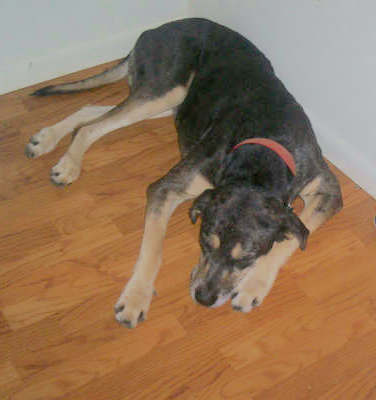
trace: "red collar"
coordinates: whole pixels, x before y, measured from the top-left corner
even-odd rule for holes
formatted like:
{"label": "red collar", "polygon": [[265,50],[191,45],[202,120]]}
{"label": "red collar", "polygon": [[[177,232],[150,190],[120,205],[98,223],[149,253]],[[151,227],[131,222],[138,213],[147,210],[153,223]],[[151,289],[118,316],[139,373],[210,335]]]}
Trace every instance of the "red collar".
{"label": "red collar", "polygon": [[294,176],[296,175],[296,167],[294,159],[291,153],[283,146],[277,142],[273,140],[264,138],[254,138],[250,139],[247,139],[239,143],[233,147],[232,151],[234,151],[243,145],[248,144],[257,144],[262,145],[270,149],[276,153],[286,164]]}

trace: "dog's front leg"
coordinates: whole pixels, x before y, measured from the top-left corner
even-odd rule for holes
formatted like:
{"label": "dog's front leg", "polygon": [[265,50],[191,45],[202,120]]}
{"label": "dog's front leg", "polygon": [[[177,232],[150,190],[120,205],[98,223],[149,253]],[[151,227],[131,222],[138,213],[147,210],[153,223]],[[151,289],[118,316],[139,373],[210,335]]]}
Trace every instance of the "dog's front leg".
{"label": "dog's front leg", "polygon": [[274,243],[274,245],[267,255],[258,258],[236,289],[233,295],[232,306],[234,310],[246,313],[250,311],[255,307],[259,306],[270,291],[276,279],[280,269],[299,246],[299,242],[296,238],[292,237],[280,243]]}
{"label": "dog's front leg", "polygon": [[147,193],[147,201],[144,233],[139,256],[134,269],[133,275],[125,287],[115,307],[115,316],[120,323],[130,328],[134,327],[145,319],[150,305],[154,290],[154,283],[162,261],[162,246],[169,218],[180,203],[196,197],[206,189],[211,187],[210,183],[198,172],[187,171],[183,166],[178,164],[163,178],[149,186]]}

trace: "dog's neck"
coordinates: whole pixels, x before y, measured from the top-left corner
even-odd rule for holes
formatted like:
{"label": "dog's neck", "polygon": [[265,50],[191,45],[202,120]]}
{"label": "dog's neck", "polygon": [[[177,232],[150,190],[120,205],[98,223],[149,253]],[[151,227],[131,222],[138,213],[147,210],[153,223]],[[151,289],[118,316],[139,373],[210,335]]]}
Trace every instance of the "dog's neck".
{"label": "dog's neck", "polygon": [[239,148],[229,154],[226,167],[222,177],[222,184],[234,184],[242,186],[256,187],[271,193],[285,201],[288,197],[288,193],[293,176],[290,170],[283,159],[266,147],[258,145],[247,145]]}

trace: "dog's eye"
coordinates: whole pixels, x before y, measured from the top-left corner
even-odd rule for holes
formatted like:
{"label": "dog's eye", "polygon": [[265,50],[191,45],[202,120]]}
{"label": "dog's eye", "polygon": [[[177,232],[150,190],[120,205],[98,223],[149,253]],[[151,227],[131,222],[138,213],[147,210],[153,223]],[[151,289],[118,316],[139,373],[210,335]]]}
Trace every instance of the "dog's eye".
{"label": "dog's eye", "polygon": [[235,264],[237,268],[242,269],[246,268],[246,267],[250,266],[256,258],[256,252],[248,250],[244,250],[242,254],[237,258],[235,258],[231,256],[231,259],[234,266]]}

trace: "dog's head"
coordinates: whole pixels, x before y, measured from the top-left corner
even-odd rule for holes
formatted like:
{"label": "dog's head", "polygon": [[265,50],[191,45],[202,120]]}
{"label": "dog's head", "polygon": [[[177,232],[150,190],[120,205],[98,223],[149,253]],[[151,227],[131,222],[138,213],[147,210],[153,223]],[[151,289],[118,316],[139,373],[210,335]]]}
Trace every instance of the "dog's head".
{"label": "dog's head", "polygon": [[190,210],[190,218],[194,224],[200,216],[202,220],[200,235],[201,256],[198,264],[193,270],[191,276],[191,294],[194,300],[203,305],[213,307],[220,306],[228,300],[234,290],[258,258],[266,254],[271,248],[274,242],[279,242],[283,240],[289,235],[294,235],[299,241],[301,249],[304,249],[309,232],[305,226],[289,207],[284,206],[278,199],[263,192],[243,187],[228,186],[207,190],[201,194],[194,202]]}

